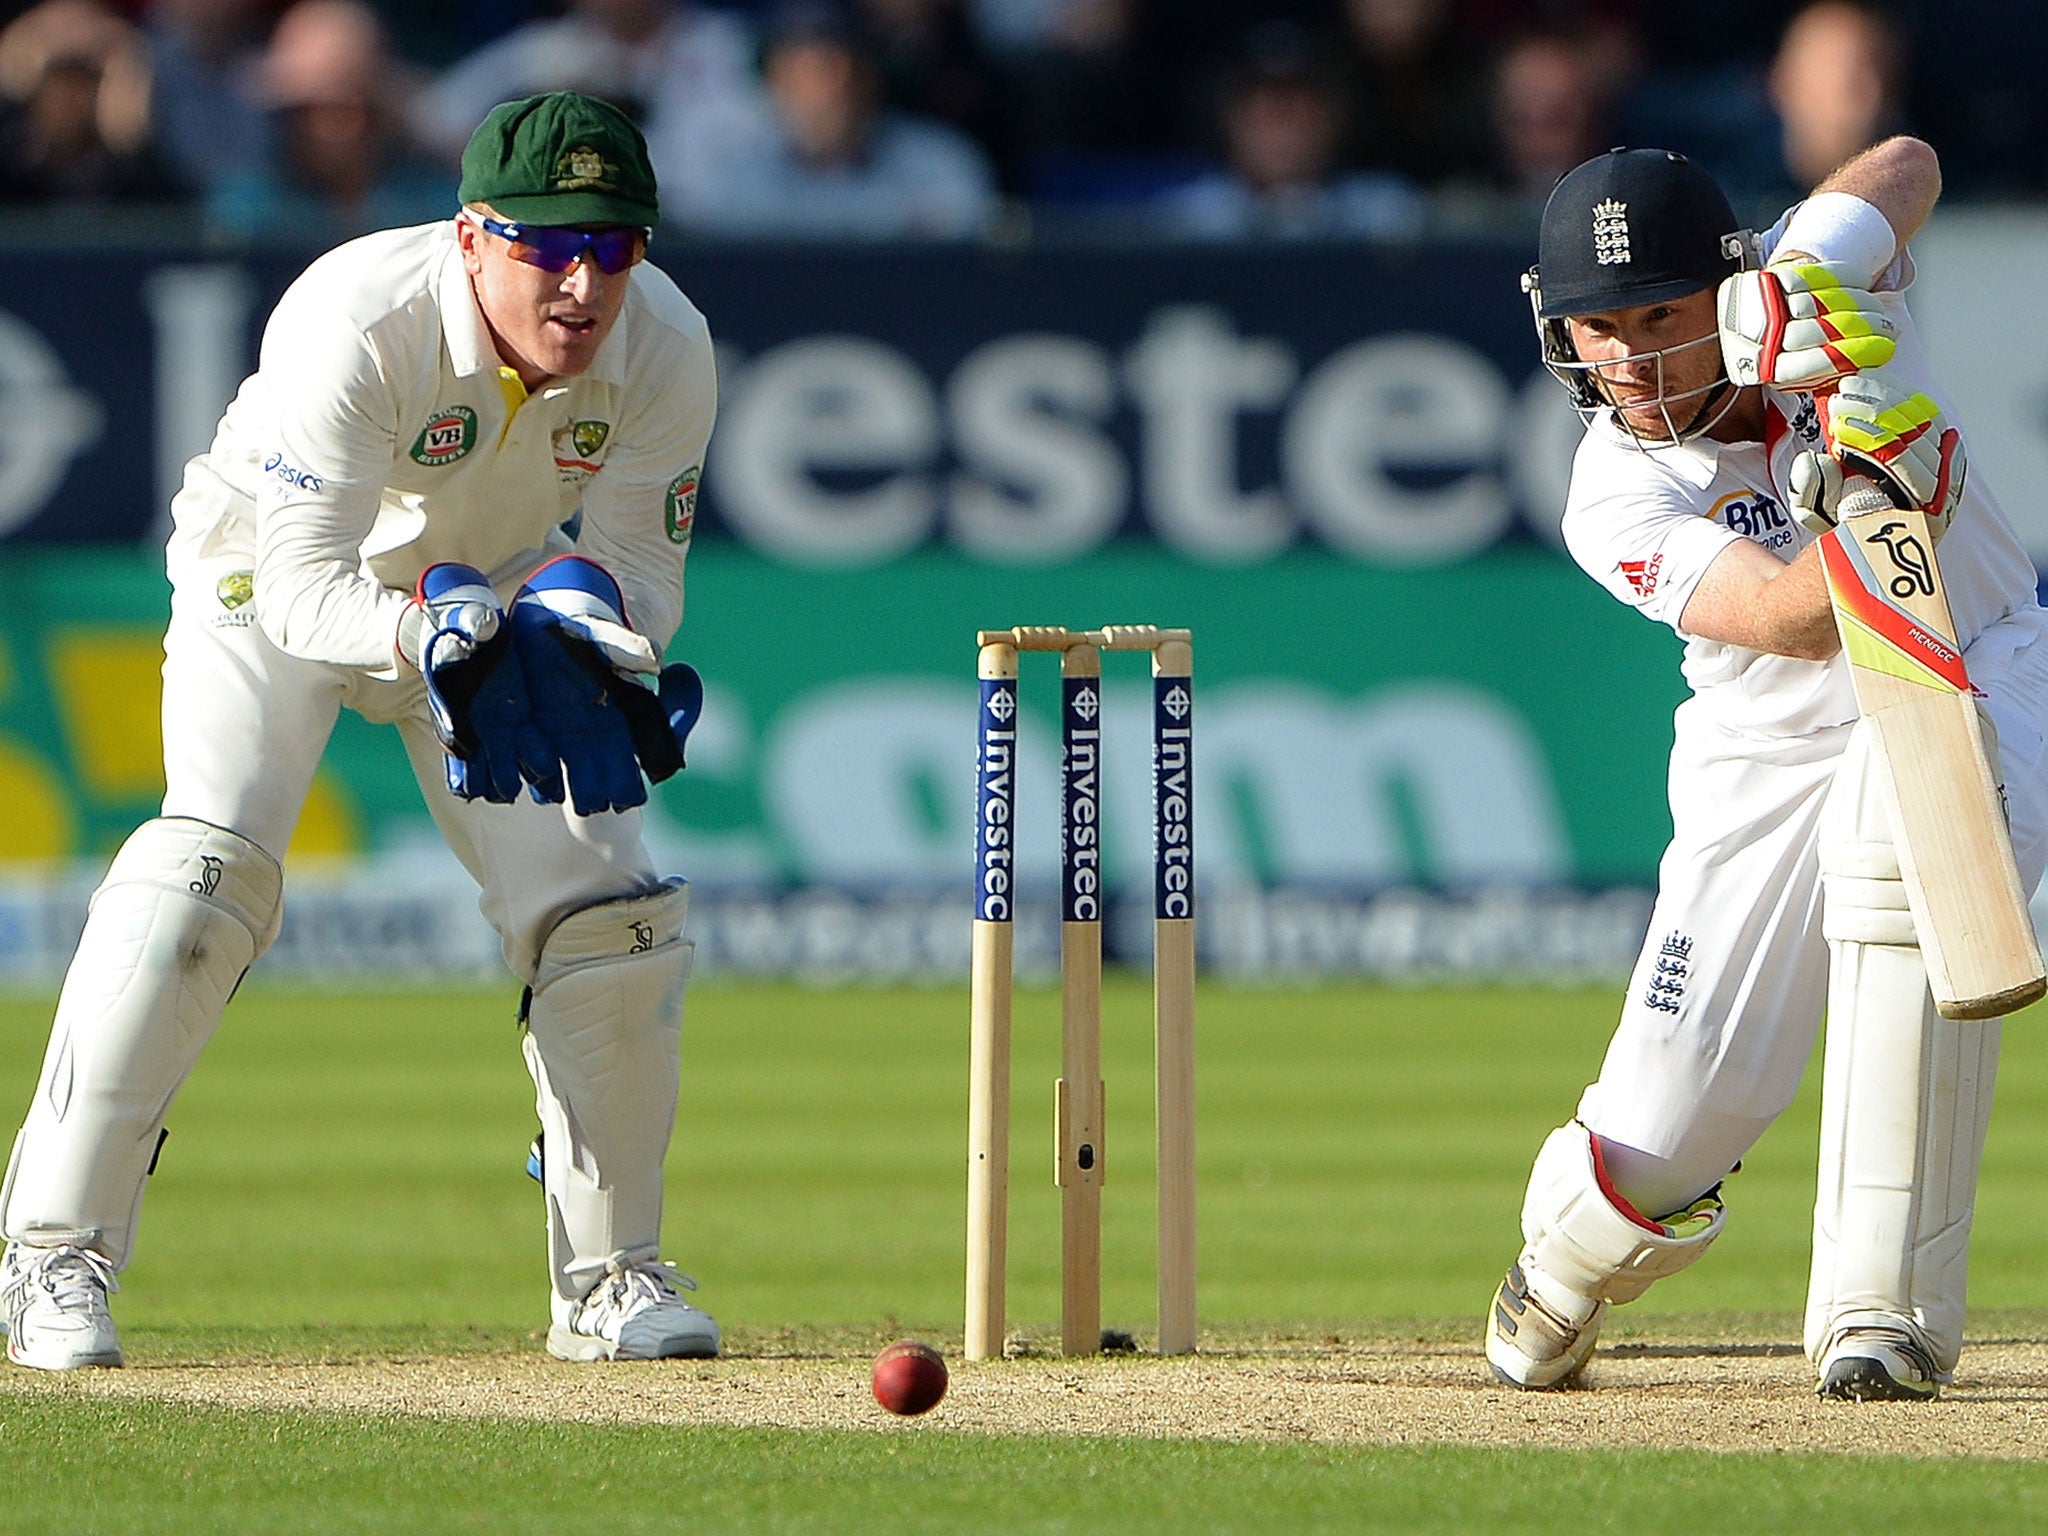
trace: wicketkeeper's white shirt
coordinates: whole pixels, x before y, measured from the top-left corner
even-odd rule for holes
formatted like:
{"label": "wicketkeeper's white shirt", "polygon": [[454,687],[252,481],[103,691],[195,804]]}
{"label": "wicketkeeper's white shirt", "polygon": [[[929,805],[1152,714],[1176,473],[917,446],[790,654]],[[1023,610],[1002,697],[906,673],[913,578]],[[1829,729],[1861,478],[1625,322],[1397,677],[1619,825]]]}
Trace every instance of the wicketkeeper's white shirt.
{"label": "wicketkeeper's white shirt", "polygon": [[282,297],[265,328],[258,365],[224,415],[211,449],[191,462],[173,508],[171,564],[247,557],[258,624],[279,649],[302,659],[381,671],[393,665],[397,622],[423,569],[445,559],[474,565],[504,583],[569,545],[559,527],[581,512],[575,547],[620,579],[631,623],[661,650],[679,625],[696,490],[715,413],[714,358],[704,318],[666,275],[647,263],[634,269],[622,315],[585,375],[551,381],[530,397],[497,356],[471,290],[452,220],[366,235],[315,260]]}

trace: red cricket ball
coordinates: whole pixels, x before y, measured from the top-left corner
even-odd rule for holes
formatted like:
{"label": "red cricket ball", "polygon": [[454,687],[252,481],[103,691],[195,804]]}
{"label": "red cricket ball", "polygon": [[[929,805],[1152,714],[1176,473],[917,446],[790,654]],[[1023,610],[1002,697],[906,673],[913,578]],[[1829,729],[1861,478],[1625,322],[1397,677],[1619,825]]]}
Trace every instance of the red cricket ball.
{"label": "red cricket ball", "polygon": [[892,1413],[909,1416],[925,1413],[937,1405],[944,1396],[948,1381],[947,1369],[939,1351],[919,1341],[903,1341],[890,1345],[875,1358],[871,1379],[873,1394],[880,1405]]}

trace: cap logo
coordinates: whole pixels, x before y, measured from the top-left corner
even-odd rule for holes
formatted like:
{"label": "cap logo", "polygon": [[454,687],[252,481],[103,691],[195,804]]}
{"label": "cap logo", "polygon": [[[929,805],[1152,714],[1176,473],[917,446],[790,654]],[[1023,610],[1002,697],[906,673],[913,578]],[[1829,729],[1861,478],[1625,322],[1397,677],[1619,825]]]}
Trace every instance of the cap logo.
{"label": "cap logo", "polygon": [[1627,264],[1632,260],[1629,229],[1626,216],[1627,205],[1621,201],[1609,198],[1594,205],[1592,212],[1592,236],[1595,261],[1601,265]]}
{"label": "cap logo", "polygon": [[597,150],[588,145],[579,145],[568,150],[558,160],[555,171],[556,190],[571,191],[593,188],[609,191],[616,190],[614,170]]}

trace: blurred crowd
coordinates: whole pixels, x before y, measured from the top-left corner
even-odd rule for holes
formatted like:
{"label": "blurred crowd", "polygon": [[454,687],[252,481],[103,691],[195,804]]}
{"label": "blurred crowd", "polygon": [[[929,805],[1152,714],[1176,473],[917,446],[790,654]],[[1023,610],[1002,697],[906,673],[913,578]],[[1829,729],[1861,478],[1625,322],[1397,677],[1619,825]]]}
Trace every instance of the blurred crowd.
{"label": "blurred crowd", "polygon": [[669,230],[728,237],[936,237],[1110,225],[1198,237],[1409,237],[1528,221],[1561,171],[1615,142],[1683,149],[1720,176],[1746,217],[1764,221],[1855,150],[1899,129],[1923,133],[1942,152],[1951,196],[2024,199],[2048,193],[2048,22],[2040,0],[1824,0],[1677,6],[1646,0],[682,0],[10,0],[0,1],[0,209],[182,208],[223,233],[316,243],[450,212],[461,143],[494,102],[566,86],[624,105],[649,135]]}

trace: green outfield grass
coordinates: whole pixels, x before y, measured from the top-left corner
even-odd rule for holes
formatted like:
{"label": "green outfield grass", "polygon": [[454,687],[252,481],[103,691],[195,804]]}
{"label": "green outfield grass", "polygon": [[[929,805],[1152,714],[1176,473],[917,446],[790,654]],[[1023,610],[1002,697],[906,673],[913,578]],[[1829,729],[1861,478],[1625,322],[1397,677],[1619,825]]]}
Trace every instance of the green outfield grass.
{"label": "green outfield grass", "polygon": [[[1917,1525],[2040,1528],[2048,1466],[1911,1464],[1661,1454],[1389,1449],[548,1426],[223,1411],[23,1396],[0,1387],[0,1441],[14,1450],[0,1529],[44,1529],[87,1510],[101,1530],[563,1530],[601,1509],[600,1529],[791,1530],[1627,1530],[1702,1482],[1744,1493],[1685,1513],[1699,1531],[1762,1531],[1893,1519],[1909,1487]],[[538,1194],[521,1170],[534,1115],[517,1048],[514,991],[287,992],[250,984],[178,1104],[116,1312],[137,1363],[538,1349],[546,1317]],[[1530,1156],[1597,1067],[1615,1003],[1612,992],[1350,988],[1250,991],[1205,985],[1199,1014],[1202,1324],[1228,1340],[1470,1336],[1516,1240],[1516,1212]],[[961,1312],[966,1074],[963,992],[698,985],[691,994],[679,1129],[669,1164],[669,1247],[740,1351],[867,1346],[906,1333],[958,1346]],[[1710,1261],[1627,1310],[1630,1332],[1713,1313],[1743,1337],[1795,1341],[1804,1289],[1815,1117],[1813,1083],[1730,1186],[1731,1227]],[[2038,1192],[2048,1185],[2048,1048],[2035,1036],[2044,1013],[2012,1023],[1980,1207],[1971,1289],[1980,1326],[2045,1335]],[[1106,1006],[1105,1322],[1147,1337],[1153,1324],[1148,985],[1113,978]],[[1033,991],[1018,1001],[1011,1326],[1056,1337],[1058,1201],[1049,1176],[1057,1000]],[[13,1120],[32,1087],[47,1028],[47,999],[0,1003],[0,1113]],[[1532,1506],[1533,1487],[1577,1492]]]}

